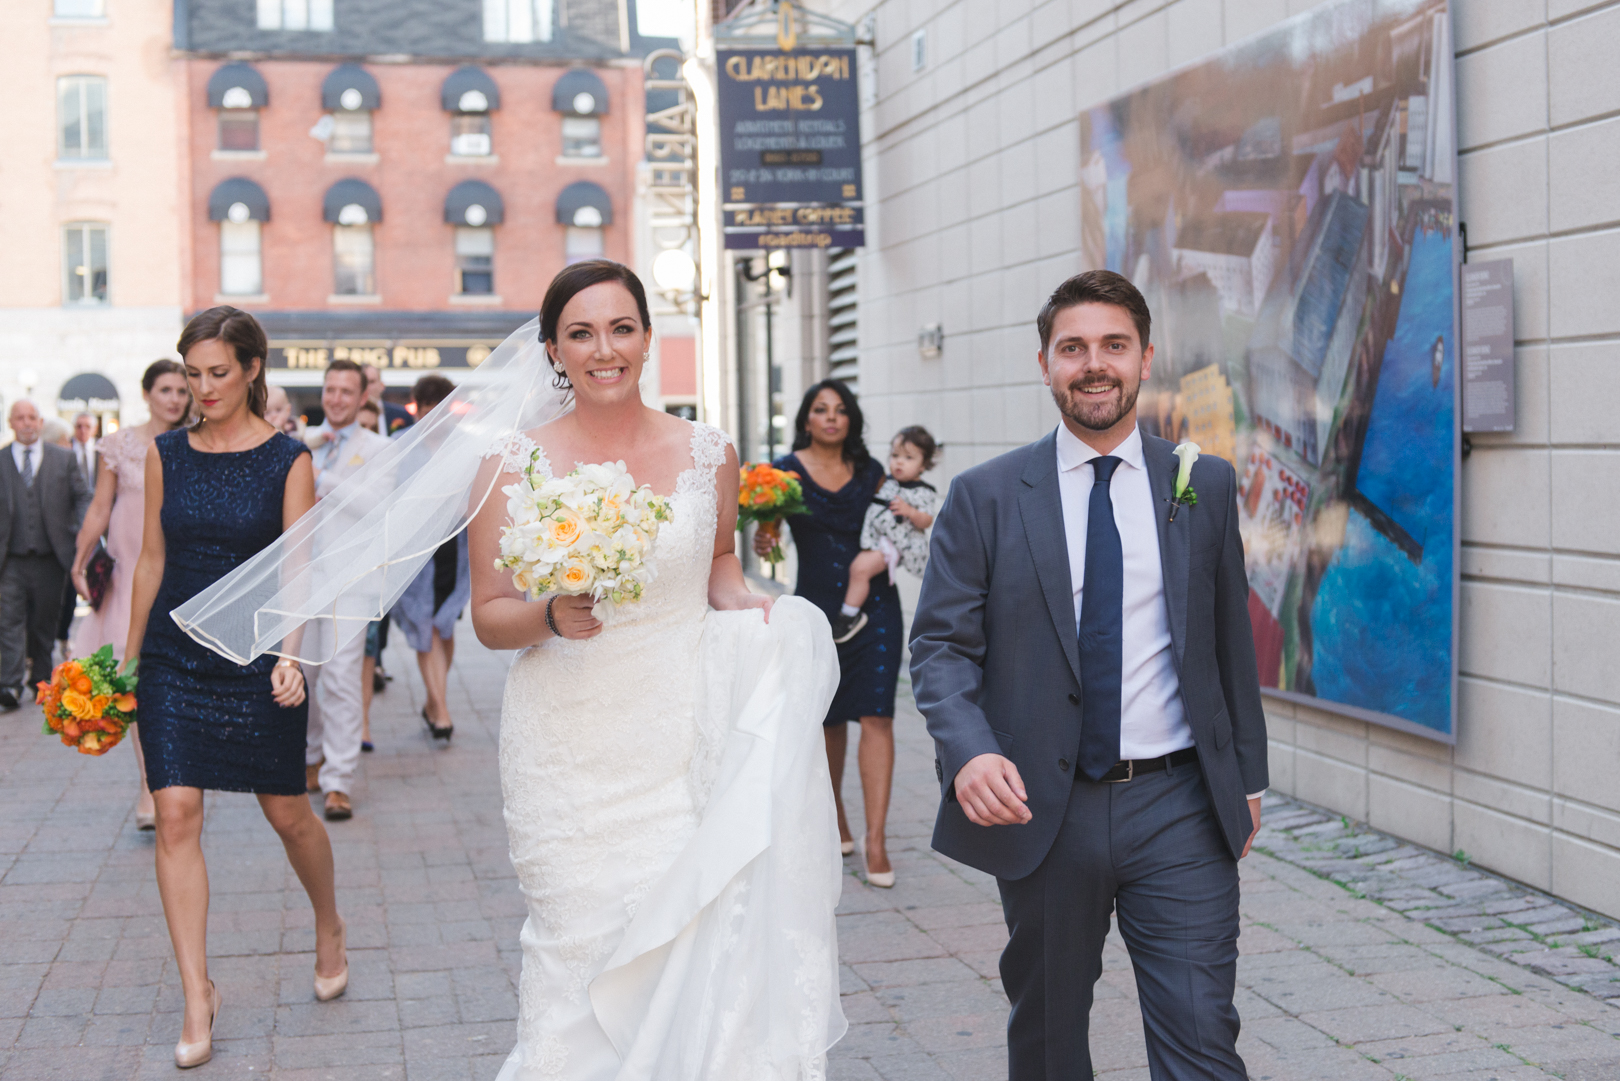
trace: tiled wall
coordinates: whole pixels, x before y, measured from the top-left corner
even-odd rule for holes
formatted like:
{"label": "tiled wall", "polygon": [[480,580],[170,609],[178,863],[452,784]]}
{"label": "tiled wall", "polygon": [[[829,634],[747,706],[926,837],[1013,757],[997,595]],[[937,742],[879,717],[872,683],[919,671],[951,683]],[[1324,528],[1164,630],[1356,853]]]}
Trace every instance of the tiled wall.
{"label": "tiled wall", "polygon": [[[1283,704],[1270,713],[1275,786],[1445,852],[1464,850],[1478,863],[1610,914],[1620,915],[1620,366],[1620,83],[1612,64],[1620,27],[1618,0],[1454,0],[1462,209],[1475,259],[1515,259],[1518,431],[1506,437],[1476,437],[1464,470],[1459,744],[1454,748]],[[1048,0],[846,0],[824,9],[857,24],[875,16],[877,101],[865,118],[869,242],[861,269],[861,391],[875,440],[908,423],[924,423],[949,445],[938,480],[1036,437],[1057,419],[1036,370],[1033,314],[1054,283],[1079,269],[1078,111],[1314,5],[1298,0]],[[942,323],[947,342],[940,358],[919,357],[915,334],[928,323]],[[911,36],[926,31],[928,65],[912,71]]]}

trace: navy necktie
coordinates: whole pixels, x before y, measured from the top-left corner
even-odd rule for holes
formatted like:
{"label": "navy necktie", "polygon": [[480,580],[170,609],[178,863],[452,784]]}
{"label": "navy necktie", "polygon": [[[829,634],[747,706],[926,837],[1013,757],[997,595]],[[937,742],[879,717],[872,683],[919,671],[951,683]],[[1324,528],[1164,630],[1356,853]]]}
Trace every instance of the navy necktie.
{"label": "navy necktie", "polygon": [[1097,781],[1119,760],[1121,710],[1123,561],[1121,540],[1114,519],[1109,482],[1122,459],[1103,455],[1092,460],[1095,478],[1089,501],[1082,601],[1078,638],[1083,697],[1079,771]]}

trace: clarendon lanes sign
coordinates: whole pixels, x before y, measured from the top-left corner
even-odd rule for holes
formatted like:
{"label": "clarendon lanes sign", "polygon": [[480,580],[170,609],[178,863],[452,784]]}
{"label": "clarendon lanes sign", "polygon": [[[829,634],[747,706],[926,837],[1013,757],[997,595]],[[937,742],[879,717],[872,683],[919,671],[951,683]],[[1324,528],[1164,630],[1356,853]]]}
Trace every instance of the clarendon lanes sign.
{"label": "clarendon lanes sign", "polygon": [[718,49],[717,62],[725,248],[738,249],[858,247],[865,244],[859,130],[859,99],[854,47],[834,47],[801,51],[744,47]]}
{"label": "clarendon lanes sign", "polygon": [[339,340],[289,340],[270,341],[268,369],[323,371],[335,360],[348,360],[361,364],[370,364],[380,369],[432,370],[441,368],[468,369],[479,367],[500,342],[459,339]]}

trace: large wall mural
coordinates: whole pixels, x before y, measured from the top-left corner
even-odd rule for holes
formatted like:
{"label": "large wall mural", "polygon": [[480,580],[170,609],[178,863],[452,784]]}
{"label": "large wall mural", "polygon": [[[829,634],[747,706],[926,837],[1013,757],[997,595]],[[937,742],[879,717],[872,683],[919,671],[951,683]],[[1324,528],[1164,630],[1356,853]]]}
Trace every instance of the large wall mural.
{"label": "large wall mural", "polygon": [[1143,290],[1154,312],[1155,368],[1141,398],[1145,428],[1171,439],[1190,439],[1236,466],[1251,591],[1250,602],[1263,684],[1329,708],[1449,741],[1455,740],[1458,396],[1455,207],[1455,120],[1450,21],[1446,3],[1433,0],[1346,0],[1330,3],[1081,115],[1083,252],[1088,265],[1125,273]]}

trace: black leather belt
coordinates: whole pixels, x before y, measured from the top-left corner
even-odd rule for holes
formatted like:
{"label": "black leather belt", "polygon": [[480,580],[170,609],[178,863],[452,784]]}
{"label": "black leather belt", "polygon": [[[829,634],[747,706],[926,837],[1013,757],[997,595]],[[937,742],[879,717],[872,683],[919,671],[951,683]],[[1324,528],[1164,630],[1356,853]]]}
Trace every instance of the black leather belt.
{"label": "black leather belt", "polygon": [[1196,747],[1189,747],[1157,758],[1140,760],[1123,760],[1117,763],[1098,780],[1107,783],[1117,783],[1129,781],[1138,776],[1148,773],[1163,771],[1169,767],[1177,767],[1199,761]]}

